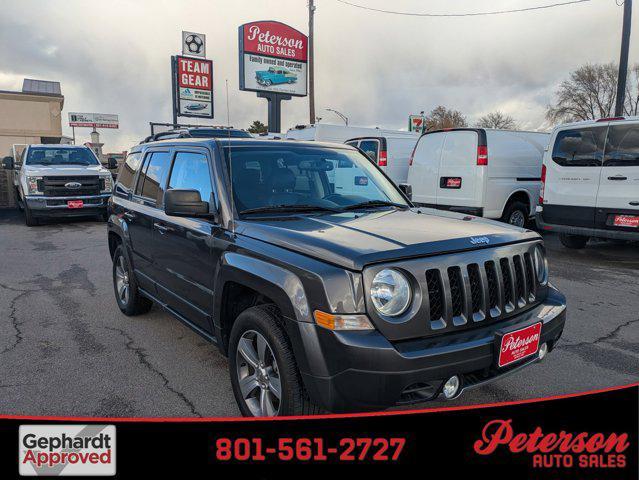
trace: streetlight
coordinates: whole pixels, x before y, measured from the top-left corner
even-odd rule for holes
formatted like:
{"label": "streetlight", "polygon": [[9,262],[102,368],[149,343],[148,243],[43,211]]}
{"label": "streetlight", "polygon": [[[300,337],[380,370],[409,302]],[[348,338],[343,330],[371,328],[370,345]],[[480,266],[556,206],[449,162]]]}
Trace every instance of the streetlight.
{"label": "streetlight", "polygon": [[345,116],[345,115],[335,109],[327,108],[324,110],[335,113],[337,115],[344,121],[346,126],[348,126],[348,117]]}

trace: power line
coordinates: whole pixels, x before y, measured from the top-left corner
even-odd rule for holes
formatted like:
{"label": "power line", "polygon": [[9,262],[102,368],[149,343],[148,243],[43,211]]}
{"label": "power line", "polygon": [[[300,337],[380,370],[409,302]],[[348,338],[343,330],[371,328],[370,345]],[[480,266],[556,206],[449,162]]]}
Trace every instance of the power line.
{"label": "power line", "polygon": [[496,15],[514,13],[553,8],[556,7],[588,2],[592,0],[575,0],[564,2],[517,9],[482,12],[450,14],[419,13],[394,11],[388,10],[378,9],[357,4],[344,0],[336,0],[340,3],[361,9],[381,13],[406,16],[429,17],[468,17],[473,16]]}

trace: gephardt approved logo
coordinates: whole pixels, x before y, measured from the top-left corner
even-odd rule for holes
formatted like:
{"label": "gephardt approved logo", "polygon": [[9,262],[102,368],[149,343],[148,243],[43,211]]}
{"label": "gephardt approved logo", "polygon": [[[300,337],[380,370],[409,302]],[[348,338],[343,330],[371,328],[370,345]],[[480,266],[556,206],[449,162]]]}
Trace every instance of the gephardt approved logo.
{"label": "gephardt approved logo", "polygon": [[114,425],[21,425],[19,429],[19,472],[21,476],[75,476],[79,475],[98,476],[111,476],[116,474],[116,466],[115,450],[116,434]]}

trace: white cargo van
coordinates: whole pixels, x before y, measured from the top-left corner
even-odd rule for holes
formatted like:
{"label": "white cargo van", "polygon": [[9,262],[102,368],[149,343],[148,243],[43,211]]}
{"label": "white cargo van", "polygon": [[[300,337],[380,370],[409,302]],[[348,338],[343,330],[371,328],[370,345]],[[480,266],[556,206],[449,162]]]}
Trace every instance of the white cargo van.
{"label": "white cargo van", "polygon": [[610,238],[624,240],[639,240],[639,117],[611,118],[560,125],[553,131],[549,148],[544,157],[542,175],[542,192],[537,214],[537,223],[541,229],[560,233],[561,242],[568,248],[584,248],[590,237]]}
{"label": "white cargo van", "polygon": [[421,136],[411,159],[407,183],[411,185],[413,202],[419,205],[462,212],[493,219],[498,219],[523,228],[529,218],[534,215],[540,188],[542,157],[550,135],[545,133],[474,128],[457,128],[428,132]]}
{"label": "white cargo van", "polygon": [[298,126],[289,130],[286,135],[287,139],[307,140],[328,142],[345,143],[357,147],[369,156],[393,182],[397,184],[406,182],[407,178],[409,158],[420,135],[416,133],[405,131],[340,125],[324,124],[307,125]]}

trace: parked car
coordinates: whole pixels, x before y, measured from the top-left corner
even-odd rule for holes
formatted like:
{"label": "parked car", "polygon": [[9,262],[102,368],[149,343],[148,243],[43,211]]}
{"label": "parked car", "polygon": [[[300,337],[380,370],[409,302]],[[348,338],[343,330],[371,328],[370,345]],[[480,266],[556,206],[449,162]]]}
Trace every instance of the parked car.
{"label": "parked car", "polygon": [[522,227],[534,216],[541,183],[541,167],[544,148],[548,145],[549,135],[545,133],[472,128],[455,128],[424,133],[416,146],[410,164],[407,183],[412,187],[413,201],[419,205],[467,213],[501,221]]}
{"label": "parked car", "polygon": [[549,148],[544,156],[542,176],[543,185],[536,221],[541,229],[560,233],[561,242],[568,248],[584,248],[591,237],[597,237],[622,240],[639,240],[639,117],[625,118],[611,118],[561,125],[553,131]]}
{"label": "parked car", "polygon": [[395,184],[403,183],[407,181],[409,158],[420,136],[416,133],[406,131],[328,124],[322,123],[308,126],[298,126],[287,131],[286,138],[292,139],[344,143],[358,148],[368,155]]}
{"label": "parked car", "polygon": [[[148,311],[153,301],[215,345],[228,356],[231,384],[242,415],[250,416],[308,414],[326,411],[376,410],[438,398],[455,398],[465,390],[499,378],[544,358],[561,337],[565,320],[565,298],[550,284],[542,239],[537,233],[451,212],[416,209],[394,184],[363,154],[353,147],[300,141],[245,139],[183,139],[143,144],[132,149],[118,178],[110,204],[108,244],[113,261],[113,281],[117,305],[126,316]],[[334,190],[341,167],[359,171],[361,193],[347,196]]]}
{"label": "parked car", "polygon": [[[19,158],[5,157],[3,161],[3,168],[13,171],[13,183],[19,208],[24,212],[26,225],[31,226],[37,225],[41,219],[49,217],[91,216],[96,215],[105,220],[107,200],[111,195],[113,179],[110,171],[102,165],[89,147],[82,146],[51,144],[33,144],[26,146]],[[113,169],[117,164],[115,159],[109,159],[109,167]]]}
{"label": "parked car", "polygon": [[293,73],[289,70],[283,67],[269,67],[269,69],[265,71],[256,71],[255,76],[258,83],[264,86],[269,86],[274,84],[291,83],[295,83],[297,80],[297,75]]}

